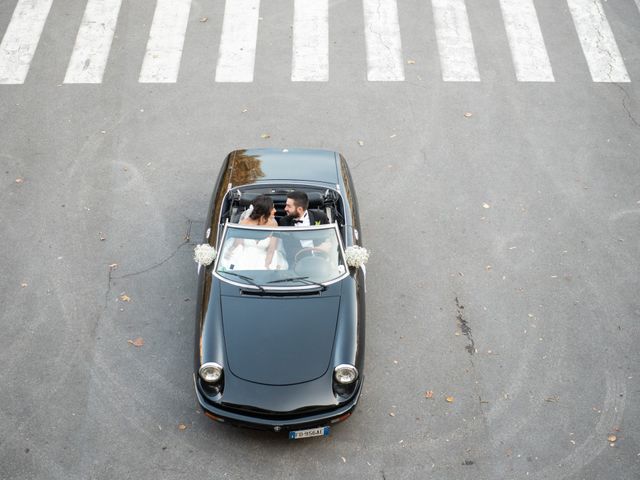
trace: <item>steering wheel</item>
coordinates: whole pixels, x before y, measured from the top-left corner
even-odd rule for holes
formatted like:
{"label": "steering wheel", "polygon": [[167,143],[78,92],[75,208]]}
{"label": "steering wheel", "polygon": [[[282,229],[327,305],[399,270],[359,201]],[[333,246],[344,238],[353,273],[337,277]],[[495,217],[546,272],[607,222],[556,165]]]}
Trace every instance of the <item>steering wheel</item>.
{"label": "steering wheel", "polygon": [[324,260],[329,260],[328,252],[322,249],[315,247],[306,247],[308,248],[303,248],[296,253],[295,258],[296,263],[301,259],[314,253],[315,253]]}

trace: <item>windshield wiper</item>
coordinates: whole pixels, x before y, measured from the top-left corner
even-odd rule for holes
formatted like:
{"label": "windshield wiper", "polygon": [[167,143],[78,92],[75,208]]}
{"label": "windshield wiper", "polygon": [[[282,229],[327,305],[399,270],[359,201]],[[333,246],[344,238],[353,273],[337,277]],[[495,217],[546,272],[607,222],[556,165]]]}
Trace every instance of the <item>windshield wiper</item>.
{"label": "windshield wiper", "polygon": [[268,284],[288,282],[291,281],[299,281],[308,285],[312,285],[321,287],[322,291],[324,291],[328,288],[324,284],[308,280],[308,276],[302,276],[300,277],[292,277],[275,280],[267,282]]}
{"label": "windshield wiper", "polygon": [[219,273],[227,274],[235,276],[244,280],[251,285],[257,287],[262,293],[266,293],[265,289],[254,281],[253,278],[240,274],[226,270]]}

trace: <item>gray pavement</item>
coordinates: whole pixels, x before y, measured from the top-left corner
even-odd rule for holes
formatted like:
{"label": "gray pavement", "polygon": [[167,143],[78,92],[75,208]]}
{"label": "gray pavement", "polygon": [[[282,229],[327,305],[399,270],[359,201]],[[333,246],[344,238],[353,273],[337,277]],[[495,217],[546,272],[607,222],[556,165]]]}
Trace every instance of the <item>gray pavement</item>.
{"label": "gray pavement", "polygon": [[[42,44],[24,85],[0,85],[0,163],[2,167],[0,251],[0,479],[235,478],[633,479],[640,477],[640,277],[640,100],[640,13],[632,0],[609,1],[605,7],[632,82],[627,84],[593,83],[565,9],[550,1],[536,3],[556,81],[552,83],[517,83],[496,4],[468,2],[482,82],[442,82],[429,6],[412,0],[399,8],[406,68],[405,82],[367,82],[361,6],[356,2],[331,1],[331,75],[328,83],[290,82],[289,1],[264,2],[254,82],[245,84],[213,83],[215,47],[201,48],[219,37],[221,4],[194,2],[179,82],[165,85],[136,83],[147,33],[134,33],[153,9],[153,2],[123,3],[118,35],[101,85],[61,85],[77,25],[52,16],[63,37]],[[325,438],[291,442],[283,437],[215,424],[199,413],[191,381],[196,278],[191,249],[202,240],[208,202],[220,164],[228,151],[246,146],[315,147],[340,150],[350,162],[361,208],[365,245],[373,252],[368,269],[366,379],[357,413]],[[55,7],[75,18],[82,14],[84,1]],[[7,26],[15,2],[2,2],[1,27]],[[127,341],[143,337],[141,348]],[[56,36],[50,27],[43,38]]]}

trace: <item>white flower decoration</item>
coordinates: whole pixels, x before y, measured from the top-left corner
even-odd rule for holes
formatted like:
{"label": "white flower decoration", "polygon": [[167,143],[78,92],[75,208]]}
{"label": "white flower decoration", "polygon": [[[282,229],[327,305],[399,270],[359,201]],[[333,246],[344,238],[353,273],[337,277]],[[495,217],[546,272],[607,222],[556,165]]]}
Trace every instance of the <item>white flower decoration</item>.
{"label": "white flower decoration", "polygon": [[199,244],[194,249],[194,261],[200,265],[208,266],[213,262],[216,257],[217,253],[214,247],[208,244]]}
{"label": "white flower decoration", "polygon": [[366,248],[355,245],[354,246],[350,246],[345,249],[345,253],[346,261],[348,266],[358,268],[366,264],[369,258],[369,253]]}

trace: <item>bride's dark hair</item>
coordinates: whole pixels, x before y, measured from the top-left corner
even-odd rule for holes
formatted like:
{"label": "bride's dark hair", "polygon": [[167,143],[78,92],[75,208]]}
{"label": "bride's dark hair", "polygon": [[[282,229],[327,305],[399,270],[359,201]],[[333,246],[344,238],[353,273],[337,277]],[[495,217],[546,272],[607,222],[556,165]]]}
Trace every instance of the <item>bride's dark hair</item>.
{"label": "bride's dark hair", "polygon": [[274,205],[273,201],[271,197],[266,195],[260,195],[254,199],[252,203],[253,207],[253,210],[249,217],[249,218],[253,220],[257,220],[261,218],[269,218]]}

